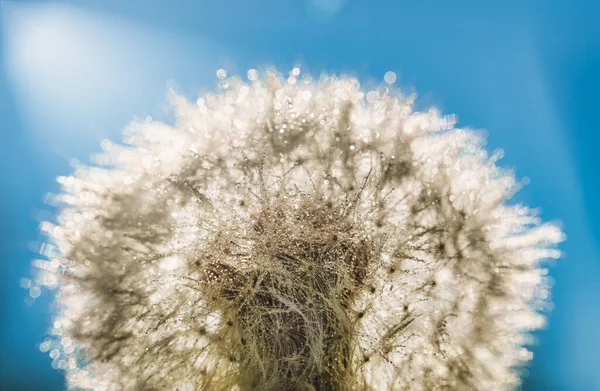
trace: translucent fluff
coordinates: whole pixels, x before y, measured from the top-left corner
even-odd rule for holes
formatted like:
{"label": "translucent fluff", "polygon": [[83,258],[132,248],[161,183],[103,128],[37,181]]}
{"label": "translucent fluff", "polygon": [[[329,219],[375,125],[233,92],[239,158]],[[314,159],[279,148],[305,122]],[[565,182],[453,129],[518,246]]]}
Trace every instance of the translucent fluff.
{"label": "translucent fluff", "polygon": [[528,332],[541,327],[549,289],[540,261],[561,256],[554,247],[564,236],[553,224],[541,224],[535,212],[523,206],[505,204],[518,187],[512,173],[496,166],[499,155],[488,156],[479,133],[453,127],[456,117],[412,110],[414,96],[404,96],[388,84],[364,92],[355,78],[326,76],[314,81],[295,68],[287,78],[270,69],[264,76],[251,69],[248,84],[219,70],[220,91],[193,102],[174,94],[175,123],[171,125],[149,120],[129,125],[123,145],[103,141],[104,153],[96,158],[96,166],[79,166],[73,176],[58,179],[64,187],[58,224],[43,223],[54,248],[38,282],[57,284],[59,310],[49,337],[41,346],[66,373],[69,388],[91,390],[509,390],[519,384],[519,368],[530,359]]}

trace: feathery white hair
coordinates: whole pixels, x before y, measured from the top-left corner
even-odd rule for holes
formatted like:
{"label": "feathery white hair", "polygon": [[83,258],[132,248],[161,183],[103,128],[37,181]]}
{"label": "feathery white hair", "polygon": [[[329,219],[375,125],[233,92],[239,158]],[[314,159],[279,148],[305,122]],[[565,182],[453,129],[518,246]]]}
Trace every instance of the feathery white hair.
{"label": "feathery white hair", "polygon": [[519,383],[519,367],[530,358],[528,333],[542,326],[548,287],[541,261],[561,256],[554,247],[564,236],[554,224],[541,224],[534,210],[505,203],[519,187],[512,173],[494,165],[500,155],[487,156],[479,133],[453,127],[454,116],[441,116],[439,111],[413,112],[413,99],[386,85],[365,93],[355,78],[326,76],[316,81],[300,76],[296,67],[287,79],[272,70],[261,76],[251,69],[248,83],[218,73],[222,90],[193,103],[174,95],[175,125],[148,120],[128,126],[124,146],[107,142],[94,167],[80,166],[73,176],[60,178],[65,190],[58,224],[43,224],[60,252],[52,261],[59,276],[59,311],[51,333],[56,366],[66,370],[69,388],[91,390],[471,390],[510,390]]}

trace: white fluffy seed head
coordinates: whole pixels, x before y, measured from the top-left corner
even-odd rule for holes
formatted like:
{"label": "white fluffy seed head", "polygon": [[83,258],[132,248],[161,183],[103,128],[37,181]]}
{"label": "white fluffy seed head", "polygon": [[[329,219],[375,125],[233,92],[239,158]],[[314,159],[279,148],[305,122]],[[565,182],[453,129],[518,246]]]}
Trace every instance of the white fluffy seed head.
{"label": "white fluffy seed head", "polygon": [[527,333],[544,325],[538,312],[547,301],[548,288],[540,260],[561,255],[553,247],[564,236],[555,225],[540,223],[534,212],[523,206],[504,203],[518,188],[512,173],[495,166],[497,156],[487,157],[480,134],[454,127],[455,116],[443,116],[435,110],[413,112],[412,100],[386,84],[375,91],[364,92],[355,78],[327,76],[313,82],[295,70],[287,80],[272,70],[262,77],[253,69],[248,84],[219,72],[222,91],[193,102],[174,95],[177,122],[171,125],[148,120],[129,126],[124,145],[103,142],[105,153],[96,158],[96,167],[80,166],[72,177],[59,179],[64,186],[63,207],[57,226],[43,225],[59,251],[52,253],[54,269],[43,272],[59,274],[59,312],[51,333],[56,338],[44,342],[44,352],[52,349],[57,367],[65,369],[70,388],[97,390],[162,389],[197,390],[379,390],[510,389],[519,383],[518,368],[530,358]]}

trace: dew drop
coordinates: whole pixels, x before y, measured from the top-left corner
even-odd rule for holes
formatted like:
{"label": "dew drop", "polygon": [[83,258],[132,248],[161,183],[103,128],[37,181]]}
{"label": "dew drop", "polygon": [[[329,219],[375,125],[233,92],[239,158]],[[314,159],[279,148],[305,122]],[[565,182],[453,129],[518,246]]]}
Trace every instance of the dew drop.
{"label": "dew drop", "polygon": [[225,69],[220,68],[220,69],[217,70],[216,73],[217,78],[221,80],[225,79],[227,75],[227,73]]}
{"label": "dew drop", "polygon": [[385,73],[384,77],[384,81],[388,84],[392,84],[396,81],[397,77],[395,72],[389,71]]}

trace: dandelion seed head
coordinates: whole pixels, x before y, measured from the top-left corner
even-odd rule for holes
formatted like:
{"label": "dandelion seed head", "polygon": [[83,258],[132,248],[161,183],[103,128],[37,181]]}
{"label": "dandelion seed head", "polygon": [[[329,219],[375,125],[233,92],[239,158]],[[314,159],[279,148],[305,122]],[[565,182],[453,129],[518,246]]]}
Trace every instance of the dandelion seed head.
{"label": "dandelion seed head", "polygon": [[[80,166],[72,176],[59,179],[65,192],[58,197],[63,207],[57,223],[43,225],[54,246],[44,248],[52,267],[40,268],[48,283],[59,287],[59,308],[50,337],[39,346],[55,360],[52,365],[65,371],[71,389],[350,390],[512,389],[519,381],[519,367],[533,357],[526,347],[528,333],[544,325],[539,310],[548,306],[549,285],[540,261],[561,256],[554,246],[564,238],[557,226],[541,223],[533,210],[506,202],[519,187],[512,173],[495,165],[500,155],[487,156],[480,133],[454,127],[456,119],[434,111],[414,112],[413,97],[386,88],[364,92],[356,79],[330,75],[314,80],[294,67],[287,78],[270,67],[263,76],[253,69],[247,72],[249,84],[218,69],[221,91],[191,102],[180,96],[173,100],[177,121],[169,125],[149,119],[128,126],[123,144],[103,140],[104,153],[96,158],[96,166]],[[26,282],[32,298],[39,296],[39,289]],[[397,76],[389,71],[383,79],[391,85]]]}

